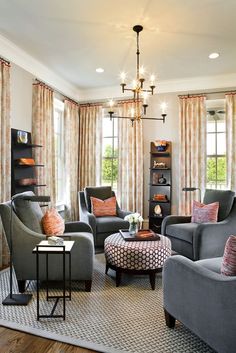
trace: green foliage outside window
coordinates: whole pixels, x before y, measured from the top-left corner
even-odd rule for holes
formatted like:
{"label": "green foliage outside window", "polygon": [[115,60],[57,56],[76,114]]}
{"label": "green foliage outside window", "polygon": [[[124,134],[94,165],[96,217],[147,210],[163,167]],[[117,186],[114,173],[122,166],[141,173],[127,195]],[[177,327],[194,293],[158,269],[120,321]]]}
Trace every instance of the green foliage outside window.
{"label": "green foliage outside window", "polygon": [[207,182],[225,182],[226,180],[226,157],[218,157],[217,160],[217,170],[216,167],[216,158],[212,157],[208,157],[207,162]]}
{"label": "green foliage outside window", "polygon": [[102,162],[102,179],[107,182],[110,181],[117,181],[118,175],[118,162],[117,155],[118,157],[118,152],[117,148],[115,149],[114,150],[114,157],[113,154],[112,147],[111,145],[107,145],[105,149],[105,150]]}

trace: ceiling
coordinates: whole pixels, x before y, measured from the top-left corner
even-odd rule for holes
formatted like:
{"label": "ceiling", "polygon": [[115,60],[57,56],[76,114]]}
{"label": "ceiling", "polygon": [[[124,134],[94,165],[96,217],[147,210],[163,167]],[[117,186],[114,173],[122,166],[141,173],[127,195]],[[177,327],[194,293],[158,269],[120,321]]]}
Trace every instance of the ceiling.
{"label": "ceiling", "polygon": [[[227,74],[236,72],[236,23],[235,19],[236,7],[236,0],[139,0],[39,0],[0,0],[0,33],[5,37],[50,68],[61,77],[79,88],[92,88],[119,85],[119,73],[124,70],[130,74],[130,79],[134,79],[136,59],[136,35],[132,30],[133,25],[140,24],[145,28],[140,35],[140,60],[150,74],[154,72],[159,81],[205,76]],[[209,60],[208,55],[213,52],[220,52],[220,57],[215,60]],[[102,75],[95,72],[96,67],[101,67],[105,70]]]}

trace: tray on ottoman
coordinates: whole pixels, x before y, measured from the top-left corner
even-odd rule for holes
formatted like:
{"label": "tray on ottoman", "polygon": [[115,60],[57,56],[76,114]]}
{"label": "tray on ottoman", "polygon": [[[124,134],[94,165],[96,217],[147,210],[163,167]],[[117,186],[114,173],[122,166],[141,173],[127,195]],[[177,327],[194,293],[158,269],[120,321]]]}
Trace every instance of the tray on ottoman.
{"label": "tray on ottoman", "polygon": [[130,234],[128,229],[121,229],[119,231],[125,241],[151,241],[160,240],[160,236],[152,231],[153,230],[147,229],[139,230],[137,234]]}

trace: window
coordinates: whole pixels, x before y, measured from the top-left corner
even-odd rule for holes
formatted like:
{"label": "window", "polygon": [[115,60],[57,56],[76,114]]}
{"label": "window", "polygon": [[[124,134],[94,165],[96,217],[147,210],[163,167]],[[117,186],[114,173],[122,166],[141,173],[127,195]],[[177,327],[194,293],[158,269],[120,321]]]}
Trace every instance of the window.
{"label": "window", "polygon": [[103,120],[103,132],[102,155],[102,185],[110,185],[114,191],[117,191],[118,167],[118,128],[117,119],[112,119],[104,117]]}
{"label": "window", "polygon": [[56,202],[57,206],[62,205],[64,205],[64,151],[63,128],[64,105],[64,103],[57,99],[54,99],[54,121],[55,143],[55,150],[56,172]]}
{"label": "window", "polygon": [[227,181],[226,158],[226,131],[225,112],[223,106],[216,108],[208,109],[207,114],[207,188],[216,189],[227,189]]}

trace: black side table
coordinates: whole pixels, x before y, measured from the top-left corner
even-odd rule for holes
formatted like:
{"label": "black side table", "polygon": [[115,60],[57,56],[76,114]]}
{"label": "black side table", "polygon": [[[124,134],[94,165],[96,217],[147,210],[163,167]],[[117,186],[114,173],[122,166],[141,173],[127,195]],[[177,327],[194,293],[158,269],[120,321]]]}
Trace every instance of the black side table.
{"label": "black side table", "polygon": [[[66,309],[66,298],[71,299],[71,251],[75,241],[64,241],[62,245],[52,245],[47,243],[49,241],[43,240],[33,249],[33,253],[37,254],[36,255],[36,271],[37,293],[37,321],[41,318],[63,318],[65,321]],[[49,295],[48,284],[49,279],[48,256],[51,255],[56,255],[62,255],[63,265],[63,291],[62,295],[57,295],[55,296]],[[53,307],[49,315],[40,315],[39,306],[39,257],[42,254],[46,254],[46,300],[52,299],[56,299]],[[69,257],[69,276],[68,295],[66,295],[66,274],[65,276],[66,269],[66,265],[65,263],[66,253]],[[59,315],[54,314],[55,310],[60,298],[64,299],[63,300],[63,314]]]}

